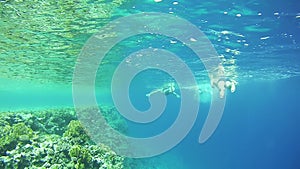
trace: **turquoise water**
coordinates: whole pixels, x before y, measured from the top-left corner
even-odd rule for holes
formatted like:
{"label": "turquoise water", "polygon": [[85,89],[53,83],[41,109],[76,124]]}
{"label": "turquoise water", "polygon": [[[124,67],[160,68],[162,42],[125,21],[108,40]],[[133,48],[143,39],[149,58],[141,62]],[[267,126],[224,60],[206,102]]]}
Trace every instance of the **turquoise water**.
{"label": "turquoise water", "polygon": [[[0,107],[0,111],[33,110],[73,107],[72,86],[73,73],[76,62],[81,50],[88,39],[110,21],[121,17],[144,12],[159,12],[166,13],[186,19],[204,32],[218,53],[226,72],[226,76],[238,82],[237,89],[234,93],[227,92],[227,98],[222,120],[215,132],[209,140],[203,144],[199,144],[198,138],[208,112],[211,101],[211,89],[207,72],[203,64],[189,48],[171,38],[162,36],[136,36],[129,38],[118,44],[106,55],[98,70],[95,82],[95,90],[98,104],[114,106],[110,87],[113,74],[120,62],[131,53],[144,48],[162,48],[176,53],[192,70],[202,93],[200,95],[200,109],[196,121],[188,135],[176,146],[170,150],[156,157],[141,159],[134,159],[133,162],[141,164],[145,168],[195,169],[250,168],[296,169],[300,168],[299,157],[300,151],[299,138],[300,107],[298,103],[300,94],[300,60],[299,56],[300,48],[300,8],[296,0],[280,1],[234,1],[216,0],[208,1],[182,0],[172,1],[164,0],[160,1],[148,0],[115,0],[113,1],[39,1],[35,3],[24,1],[0,1]],[[138,74],[131,83],[129,94],[132,103],[138,110],[145,111],[151,106],[146,94],[173,80],[171,76],[160,71],[150,70]],[[138,124],[127,120],[128,129],[127,134],[136,137],[149,137],[160,133],[167,129],[176,119],[180,106],[180,99],[170,94],[167,98],[168,102],[163,114],[158,120],[148,124]]]}

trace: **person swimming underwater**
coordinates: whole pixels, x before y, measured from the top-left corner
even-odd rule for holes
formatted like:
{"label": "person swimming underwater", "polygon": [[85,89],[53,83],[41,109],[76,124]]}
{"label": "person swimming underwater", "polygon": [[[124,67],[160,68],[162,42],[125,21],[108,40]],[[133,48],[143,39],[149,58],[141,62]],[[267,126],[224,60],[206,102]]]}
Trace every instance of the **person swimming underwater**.
{"label": "person swimming underwater", "polygon": [[216,70],[210,75],[211,84],[212,88],[213,88],[217,87],[219,91],[219,96],[220,98],[224,98],[225,93],[226,89],[231,89],[229,90],[233,93],[234,91],[235,93],[236,87],[237,82],[234,80],[228,79],[230,78],[225,77],[225,72],[224,67],[220,64]]}
{"label": "person swimming underwater", "polygon": [[148,97],[153,94],[159,92],[164,93],[162,94],[168,95],[172,94],[176,96],[178,98],[180,98],[180,95],[175,92],[175,83],[171,82],[173,83],[168,83],[166,86],[159,89],[157,89],[145,95]]}

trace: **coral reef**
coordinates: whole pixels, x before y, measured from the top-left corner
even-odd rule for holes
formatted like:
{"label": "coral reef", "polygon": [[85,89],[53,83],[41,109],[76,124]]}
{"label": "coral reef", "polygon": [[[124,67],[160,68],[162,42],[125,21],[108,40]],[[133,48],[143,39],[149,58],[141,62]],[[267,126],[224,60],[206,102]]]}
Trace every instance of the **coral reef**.
{"label": "coral reef", "polygon": [[30,142],[30,138],[31,140],[33,136],[33,132],[32,129],[28,127],[23,123],[18,123],[11,126],[9,124],[3,125],[5,126],[2,125],[0,131],[1,129],[0,140],[0,155],[5,155],[5,153],[6,151],[14,149],[18,144],[22,145],[23,144],[27,144],[25,143]]}
{"label": "coral reef", "polygon": [[[77,119],[73,109],[57,109],[55,110],[45,110],[37,112],[30,111],[24,112],[17,112],[13,113],[9,112],[4,112],[0,113],[0,168],[7,169],[15,168],[20,169],[30,168],[31,169],[40,168],[44,169],[48,168],[53,169],[83,169],[87,168],[92,169],[113,169],[115,168],[120,169],[124,168],[124,157],[119,156],[108,147],[102,144],[95,145],[90,139],[84,128]],[[125,123],[115,125],[126,129]],[[111,120],[117,117],[109,117],[109,113],[105,116]]]}
{"label": "coral reef", "polygon": [[87,134],[85,130],[80,122],[76,120],[73,120],[69,123],[68,128],[63,135],[66,138],[73,144],[77,144],[81,145],[84,144],[90,140],[90,138]]}
{"label": "coral reef", "polygon": [[122,133],[125,134],[127,130],[127,127],[125,119],[119,114],[115,107],[107,106],[101,106],[100,109],[102,114],[107,122],[113,129],[117,130]]}

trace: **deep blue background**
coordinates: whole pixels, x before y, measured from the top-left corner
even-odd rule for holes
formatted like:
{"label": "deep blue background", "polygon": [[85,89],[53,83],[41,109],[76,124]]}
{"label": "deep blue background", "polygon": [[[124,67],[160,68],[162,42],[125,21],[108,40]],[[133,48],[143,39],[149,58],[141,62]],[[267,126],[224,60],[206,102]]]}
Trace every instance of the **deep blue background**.
{"label": "deep blue background", "polygon": [[[195,24],[209,37],[219,54],[224,54],[224,48],[233,48],[230,43],[219,42],[214,39],[210,30],[212,25],[220,25],[214,30],[219,31],[227,30],[244,35],[249,47],[241,46],[236,48],[242,53],[236,59],[239,84],[235,93],[228,93],[223,117],[214,135],[204,144],[198,144],[198,138],[209,108],[209,103],[201,103],[198,118],[190,133],[180,144],[170,151],[162,155],[168,168],[189,169],[277,169],[300,169],[300,79],[299,75],[300,53],[299,43],[300,39],[300,22],[296,17],[300,12],[299,3],[295,0],[282,1],[278,0],[274,1],[229,1],[217,0],[209,1],[217,6],[200,5],[208,1],[193,1],[180,1],[178,6],[169,5],[174,1],[163,1],[154,5],[135,2],[135,9],[143,11],[169,12],[171,7],[171,11]],[[170,124],[178,111],[178,100],[170,95],[166,113],[171,118],[163,117],[165,124],[155,125],[158,131]],[[229,11],[235,7],[251,9],[254,13],[250,15],[243,15],[239,18],[220,15],[225,11]],[[137,106],[145,109],[149,106],[143,98],[144,90],[137,95],[133,100]],[[168,160],[168,154],[172,154],[183,160],[179,162],[184,165],[176,165],[179,161]],[[147,131],[147,127],[139,128],[134,125],[137,135]],[[243,28],[251,25],[257,26],[258,30],[251,32]],[[194,12],[203,8],[209,12],[205,14],[195,14]],[[259,39],[268,35],[269,39],[265,40]],[[234,36],[228,41],[235,42]],[[265,28],[270,29],[265,31],[258,29]],[[153,134],[153,127],[149,133]],[[282,79],[286,74],[286,78]]]}
{"label": "deep blue background", "polygon": [[[299,159],[300,155],[300,92],[299,77],[274,81],[260,81],[244,83],[239,85],[236,93],[227,95],[226,105],[223,117],[216,131],[210,139],[203,144],[198,144],[198,138],[209,107],[208,103],[201,103],[198,119],[191,131],[188,135],[180,144],[170,151],[161,155],[168,167],[177,169],[178,168],[195,169],[199,168],[212,169],[220,169],[224,168],[237,169],[264,169],[268,168],[277,169],[300,169],[300,163]],[[172,96],[168,96],[168,104],[165,115],[161,117],[160,121],[145,125],[144,127],[131,125],[132,132],[153,134],[163,129],[170,124],[178,112],[178,100]],[[182,160],[183,166],[173,165],[179,162],[168,160],[168,155],[173,155]],[[148,105],[143,101],[138,102],[133,100],[134,104],[145,105],[145,110]],[[156,132],[152,131],[156,129]]]}

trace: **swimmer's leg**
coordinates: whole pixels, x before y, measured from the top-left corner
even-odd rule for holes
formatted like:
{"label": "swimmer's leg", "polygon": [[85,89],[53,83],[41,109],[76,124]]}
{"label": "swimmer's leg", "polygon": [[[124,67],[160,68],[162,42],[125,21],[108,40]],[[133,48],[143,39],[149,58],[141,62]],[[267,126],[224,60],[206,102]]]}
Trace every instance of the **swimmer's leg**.
{"label": "swimmer's leg", "polygon": [[225,88],[226,90],[225,86],[225,82],[223,81],[219,81],[217,85],[217,86],[219,90],[220,98],[224,98],[225,92]]}
{"label": "swimmer's leg", "polygon": [[233,82],[232,81],[231,88],[230,89],[232,93],[234,93],[236,89],[235,83]]}
{"label": "swimmer's leg", "polygon": [[225,92],[225,90],[220,90],[220,93],[219,94],[221,99],[224,98]]}
{"label": "swimmer's leg", "polygon": [[214,80],[212,75],[209,75],[210,80],[210,84],[213,89],[214,87]]}

